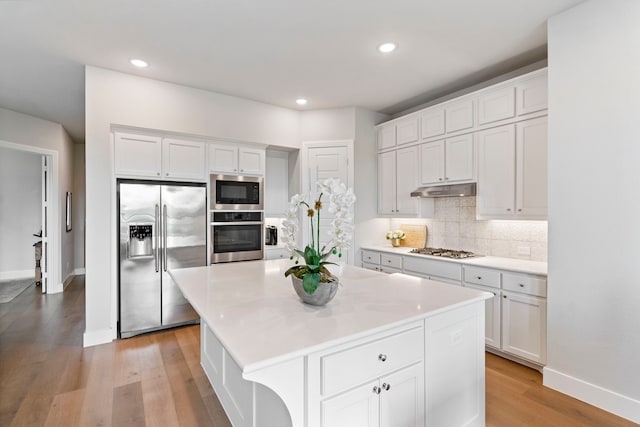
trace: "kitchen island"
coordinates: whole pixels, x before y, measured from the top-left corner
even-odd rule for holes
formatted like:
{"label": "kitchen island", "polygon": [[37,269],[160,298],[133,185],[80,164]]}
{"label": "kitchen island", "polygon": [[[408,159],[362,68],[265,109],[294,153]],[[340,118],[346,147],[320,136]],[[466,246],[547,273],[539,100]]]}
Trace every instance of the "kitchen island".
{"label": "kitchen island", "polygon": [[341,286],[334,300],[324,307],[309,306],[300,302],[284,272],[292,263],[289,259],[220,264],[204,267],[173,270],[171,274],[183,293],[201,317],[201,363],[229,418],[235,426],[325,426],[484,425],[484,302],[491,294],[400,274],[388,275],[351,266],[340,266],[335,273],[340,277]]}

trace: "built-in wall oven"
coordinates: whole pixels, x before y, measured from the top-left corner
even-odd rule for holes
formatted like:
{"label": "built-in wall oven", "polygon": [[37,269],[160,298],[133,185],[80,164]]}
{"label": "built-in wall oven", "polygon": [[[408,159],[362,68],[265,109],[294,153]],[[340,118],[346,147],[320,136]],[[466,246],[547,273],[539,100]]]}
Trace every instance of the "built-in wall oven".
{"label": "built-in wall oven", "polygon": [[215,211],[211,211],[211,228],[212,242],[211,263],[252,260],[262,259],[264,255],[264,224],[262,211]]}
{"label": "built-in wall oven", "polygon": [[224,175],[210,175],[211,210],[241,210],[245,211],[254,210],[263,210],[263,178],[256,176],[246,176]]}

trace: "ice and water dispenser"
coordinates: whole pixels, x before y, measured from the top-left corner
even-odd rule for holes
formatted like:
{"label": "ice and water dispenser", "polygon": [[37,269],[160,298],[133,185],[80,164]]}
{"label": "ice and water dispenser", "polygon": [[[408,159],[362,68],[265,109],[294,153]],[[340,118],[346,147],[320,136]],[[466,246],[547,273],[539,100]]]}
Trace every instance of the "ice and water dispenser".
{"label": "ice and water dispenser", "polygon": [[129,225],[129,231],[128,254],[130,258],[132,257],[153,256],[153,246],[152,241],[153,227],[150,223],[149,225]]}

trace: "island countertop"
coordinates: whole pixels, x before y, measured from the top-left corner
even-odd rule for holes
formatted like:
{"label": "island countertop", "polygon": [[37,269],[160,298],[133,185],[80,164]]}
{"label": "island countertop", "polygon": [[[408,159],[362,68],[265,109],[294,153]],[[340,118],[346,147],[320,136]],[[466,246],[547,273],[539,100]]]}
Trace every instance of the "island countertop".
{"label": "island countertop", "polygon": [[301,303],[292,287],[291,278],[284,278],[284,273],[292,264],[292,260],[280,260],[227,263],[201,267],[171,270],[171,275],[187,299],[214,333],[238,365],[245,373],[357,338],[438,314],[444,311],[490,298],[492,294],[472,289],[459,287],[401,274],[386,274],[342,264],[335,272],[340,278],[341,286],[335,298],[324,307],[316,307]]}

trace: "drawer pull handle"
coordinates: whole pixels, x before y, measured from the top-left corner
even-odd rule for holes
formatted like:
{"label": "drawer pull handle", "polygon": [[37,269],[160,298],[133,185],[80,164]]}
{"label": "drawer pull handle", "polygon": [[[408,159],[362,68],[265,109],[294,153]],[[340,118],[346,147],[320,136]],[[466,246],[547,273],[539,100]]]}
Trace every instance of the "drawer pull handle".
{"label": "drawer pull handle", "polygon": [[387,356],[384,354],[379,354],[378,359],[383,362],[387,360]]}
{"label": "drawer pull handle", "polygon": [[374,386],[372,391],[373,391],[374,394],[380,394],[381,390],[378,386]]}
{"label": "drawer pull handle", "polygon": [[383,382],[382,388],[386,391],[390,390],[390,384],[384,383]]}

